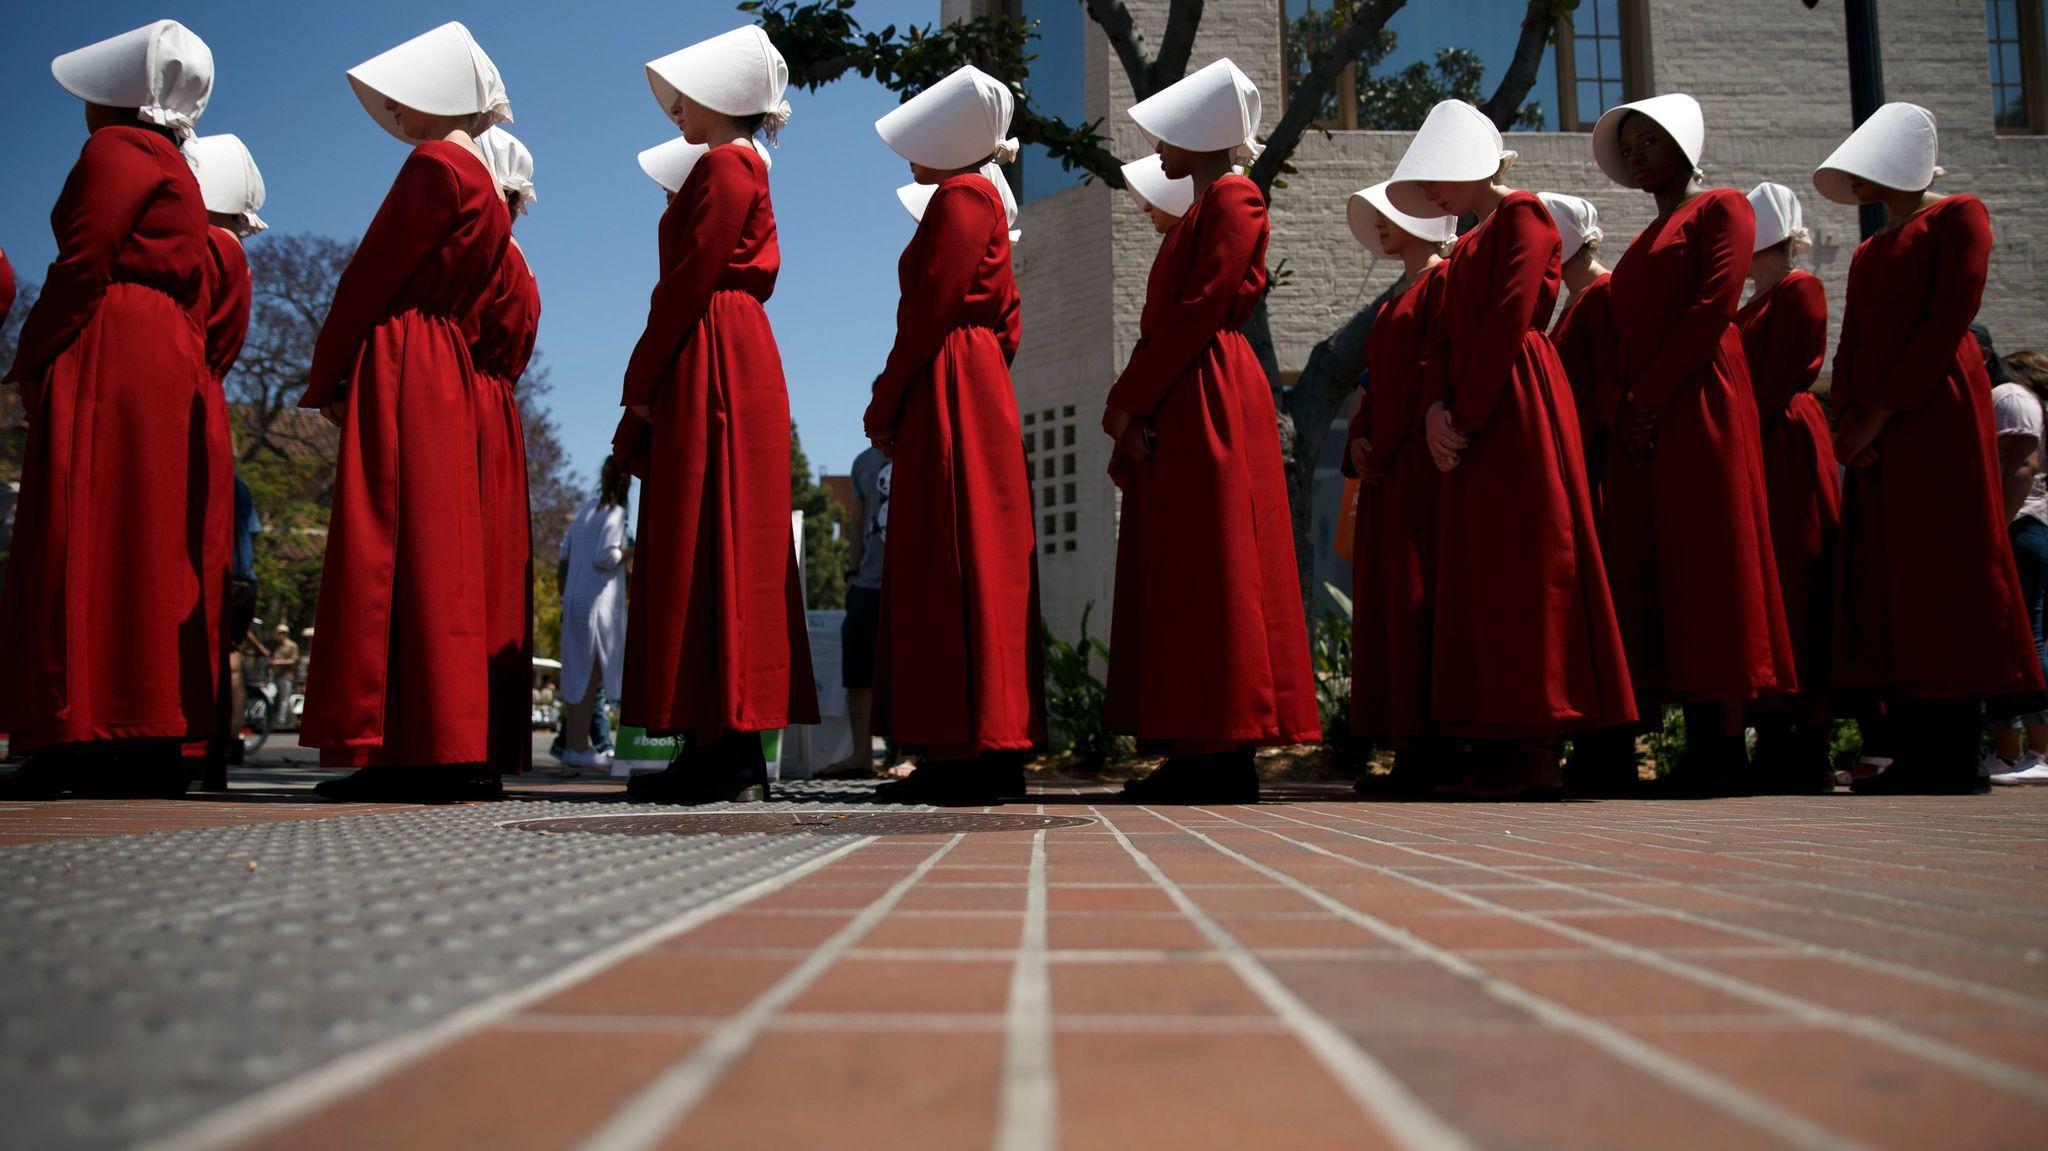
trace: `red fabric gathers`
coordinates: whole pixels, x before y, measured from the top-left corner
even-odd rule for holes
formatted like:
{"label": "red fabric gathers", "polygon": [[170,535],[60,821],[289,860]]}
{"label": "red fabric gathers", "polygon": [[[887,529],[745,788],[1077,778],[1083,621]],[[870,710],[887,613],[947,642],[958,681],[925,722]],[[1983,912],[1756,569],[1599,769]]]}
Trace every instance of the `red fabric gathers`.
{"label": "red fabric gathers", "polygon": [[1655,447],[1643,466],[1625,458],[1620,431],[1610,428],[1602,477],[1602,546],[1637,697],[1645,710],[1671,701],[1742,700],[1796,690],[1795,662],[1776,576],[1757,415],[1739,329],[1734,322],[1753,252],[1754,216],[1744,196],[1729,188],[1703,192],[1644,229],[1618,264],[1610,282],[1620,344],[1607,407],[1620,421],[1632,407],[1656,413]]}
{"label": "red fabric gathers", "polygon": [[[203,329],[210,382],[205,398],[209,455],[218,462],[209,477],[206,511],[206,552],[204,584],[208,618],[218,633],[232,571],[234,488],[234,442],[223,382],[238,359],[246,337],[252,304],[252,287],[248,261],[240,240],[232,233],[215,225],[206,230],[210,256],[204,290],[195,312]],[[219,634],[221,660],[240,643],[242,636]]]}
{"label": "red fabric gathers", "polygon": [[1450,356],[1444,396],[1455,426],[1472,439],[1456,467],[1441,478],[1431,699],[1431,717],[1452,737],[1479,739],[1538,738],[1634,721],[1633,695],[1595,528],[1571,386],[1544,329],[1554,307],[1559,283],[1560,237],[1538,197],[1516,190],[1458,242],[1446,273],[1444,334]]}
{"label": "red fabric gathers", "polygon": [[1163,240],[1149,277],[1138,343],[1107,399],[1108,409],[1150,419],[1158,442],[1149,460],[1114,456],[1110,472],[1123,491],[1105,721],[1112,730],[1147,739],[1275,744],[1315,741],[1321,734],[1273,398],[1263,369],[1240,330],[1265,292],[1268,225],[1264,196],[1249,178],[1229,174],[1213,182]]}
{"label": "red fabric gathers", "polygon": [[517,242],[509,242],[489,289],[480,297],[465,329],[478,382],[474,393],[480,504],[483,521],[483,567],[489,703],[488,761],[501,774],[524,772],[531,763],[532,656],[532,546],[525,445],[516,389],[534,349],[541,304],[536,280]]}
{"label": "red fabric gathers", "polygon": [[779,251],[765,165],[753,148],[743,143],[713,148],[698,162],[662,217],[659,232],[661,275],[651,299],[649,320],[626,369],[623,403],[654,410],[645,459],[626,654],[623,719],[655,733],[687,733],[702,739],[819,720],[791,519],[789,406],[778,348],[763,308],[779,271]]}
{"label": "red fabric gathers", "polygon": [[1954,194],[1860,245],[1851,263],[1843,324],[1834,362],[1832,396],[1837,422],[1861,411],[1891,412],[1876,442],[1876,463],[1847,471],[1836,573],[1833,686],[1889,699],[1955,699],[2041,689],[2042,679],[2005,522],[1989,381],[1978,346],[1968,330],[1981,301],[1992,243],[1989,215],[1977,197]]}
{"label": "red fabric gathers", "polygon": [[4,324],[11,311],[17,292],[16,277],[11,263],[4,251],[0,251],[0,324]]}
{"label": "red fabric gathers", "polygon": [[1597,511],[1600,500],[1600,469],[1605,457],[1606,427],[1615,413],[1602,409],[1603,390],[1600,381],[1612,377],[1619,343],[1610,274],[1601,274],[1572,296],[1550,331],[1550,339],[1565,370],[1573,392],[1588,477]]}
{"label": "red fabric gathers", "polygon": [[1826,353],[1827,303],[1820,279],[1795,269],[1745,304],[1737,316],[1759,417],[1773,553],[1803,704],[1813,714],[1825,714],[1829,673],[1834,549],[1842,515],[1839,473],[1826,417],[1819,400],[1808,391],[1820,372]]}
{"label": "red fabric gathers", "polygon": [[21,329],[8,382],[18,383],[29,423],[12,549],[0,598],[0,718],[18,753],[66,743],[143,738],[202,740],[217,729],[218,588],[208,586],[213,485],[228,482],[199,315],[211,261],[201,190],[174,142],[158,131],[120,124],[91,133],[51,215],[58,254]]}
{"label": "red fabric gathers", "polygon": [[1349,442],[1363,438],[1369,443],[1368,474],[1359,477],[1353,552],[1353,617],[1351,731],[1399,751],[1413,748],[1427,732],[1439,474],[1421,434],[1426,400],[1443,389],[1427,377],[1445,370],[1440,344],[1446,264],[1438,264],[1422,272],[1401,294],[1384,303],[1375,317],[1366,347],[1367,387],[1347,434],[1342,469],[1353,476]]}
{"label": "red fabric gathers", "polygon": [[477,466],[476,377],[462,325],[492,281],[509,241],[509,221],[494,179],[481,158],[457,142],[431,141],[414,148],[344,271],[316,345],[304,408],[342,404],[341,440],[301,742],[321,749],[330,764],[440,765],[486,762],[488,709],[483,525]]}
{"label": "red fabric gathers", "polygon": [[978,174],[952,176],[939,185],[899,263],[898,334],[864,419],[868,435],[892,441],[893,466],[875,681],[874,730],[910,748],[1022,750],[1044,742],[1042,659],[1033,508],[1015,396],[1007,370],[1021,338],[1020,301],[1012,271],[1006,212],[993,186]]}

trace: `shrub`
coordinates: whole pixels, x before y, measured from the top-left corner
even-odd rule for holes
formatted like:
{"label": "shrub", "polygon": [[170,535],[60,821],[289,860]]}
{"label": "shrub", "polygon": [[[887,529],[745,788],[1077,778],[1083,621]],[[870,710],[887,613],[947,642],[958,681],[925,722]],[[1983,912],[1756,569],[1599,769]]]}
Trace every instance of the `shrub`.
{"label": "shrub", "polygon": [[1083,611],[1078,642],[1070,643],[1056,638],[1049,628],[1043,628],[1045,696],[1048,724],[1055,746],[1067,752],[1080,764],[1097,769],[1129,753],[1127,742],[1109,732],[1104,721],[1107,682],[1096,674],[1093,663],[1099,655],[1105,671],[1111,654],[1107,645],[1089,634],[1089,621],[1093,607],[1092,601]]}

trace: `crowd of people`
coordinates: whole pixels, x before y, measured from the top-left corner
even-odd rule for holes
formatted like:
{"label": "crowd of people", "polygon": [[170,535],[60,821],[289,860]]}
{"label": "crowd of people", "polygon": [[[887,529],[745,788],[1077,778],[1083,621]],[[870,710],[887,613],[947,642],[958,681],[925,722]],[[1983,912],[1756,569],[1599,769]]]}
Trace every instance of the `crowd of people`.
{"label": "crowd of people", "polygon": [[[2040,401],[2026,387],[1995,393],[1970,329],[1985,282],[1990,220],[1976,197],[1935,193],[1936,124],[1924,108],[1886,104],[1814,170],[1815,190],[1840,204],[1882,205],[1888,223],[1856,253],[1826,408],[1809,392],[1828,356],[1822,283],[1794,265],[1807,239],[1793,188],[1707,188],[1700,107],[1674,93],[1610,109],[1591,134],[1601,171],[1654,201],[1657,216],[1609,271],[1593,203],[1508,185],[1515,154],[1482,111],[1455,99],[1433,109],[1389,178],[1351,197],[1354,234],[1404,272],[1378,307],[1344,459],[1358,489],[1352,729],[1396,755],[1361,791],[1490,800],[1831,790],[1834,723],[1853,716],[1864,738],[1856,791],[1953,792],[2048,777],[2040,624],[2048,541]],[[0,609],[0,717],[28,764],[0,784],[13,796],[181,792],[183,748],[218,734],[233,500],[224,390],[248,318],[248,272],[237,238],[261,226],[262,180],[239,140],[192,135],[211,88],[212,54],[181,24],[163,21],[57,58],[56,79],[85,102],[90,137],[53,216],[59,249],[10,374],[30,413],[21,509]],[[450,22],[347,71],[366,112],[412,148],[334,293],[301,400],[340,428],[340,450],[301,742],[354,773],[319,785],[323,797],[359,801],[488,799],[531,758],[532,555],[515,384],[532,351],[541,298],[512,226],[535,200],[533,155],[513,135],[505,80],[465,27]],[[656,233],[661,275],[623,381],[613,455],[562,544],[564,757],[586,757],[598,695],[620,700],[622,723],[682,739],[672,764],[628,781],[633,798],[671,804],[758,800],[769,794],[761,732],[819,721],[790,509],[788,391],[764,305],[780,271],[767,151],[789,121],[785,60],[751,24],[650,61],[647,83],[682,135],[639,157],[670,198]],[[1259,155],[1260,92],[1222,58],[1129,108],[1154,153],[1125,167],[1126,183],[1161,236],[1134,350],[1104,399],[1111,477],[1122,492],[1106,723],[1164,761],[1124,791],[1136,803],[1256,801],[1255,749],[1321,737],[1272,389],[1242,329],[1268,291],[1266,197],[1242,169]],[[896,336],[867,406],[863,522],[848,623],[873,638],[846,680],[871,732],[916,755],[916,770],[878,788],[881,801],[982,806],[1024,793],[1025,760],[1046,741],[1032,486],[1009,369],[1021,337],[1010,85],[969,65],[924,88],[875,125],[914,178],[899,194],[919,225],[901,260]],[[1687,753],[1662,781],[1638,781],[1638,734],[1681,706]],[[2038,387],[2048,360],[2020,355],[2012,370]],[[631,477],[641,478],[637,537],[625,533]]]}

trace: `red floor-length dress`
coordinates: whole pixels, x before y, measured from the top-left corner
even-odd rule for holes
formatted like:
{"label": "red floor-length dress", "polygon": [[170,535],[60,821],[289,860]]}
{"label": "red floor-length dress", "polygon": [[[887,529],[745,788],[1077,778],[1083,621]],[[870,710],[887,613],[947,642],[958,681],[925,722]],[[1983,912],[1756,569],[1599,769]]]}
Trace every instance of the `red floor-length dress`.
{"label": "red floor-length dress", "polygon": [[509,240],[509,222],[494,179],[481,157],[454,141],[431,141],[414,148],[344,272],[318,339],[304,408],[342,404],[341,440],[301,738],[333,764],[428,765],[481,764],[487,759],[487,668],[482,516],[476,462],[475,375],[462,325],[490,283]]}
{"label": "red floor-length dress", "polygon": [[1829,675],[1834,549],[1841,519],[1841,488],[1828,422],[1819,400],[1808,391],[1818,375],[1826,356],[1827,303],[1820,279],[1795,269],[1744,305],[1737,317],[1761,425],[1760,432],[1773,549],[1804,712],[1824,714]]}
{"label": "red floor-length dress", "polygon": [[1637,697],[1645,707],[1680,701],[1741,700],[1796,690],[1795,662],[1777,583],[1756,409],[1736,316],[1753,252],[1754,217],[1745,197],[1730,188],[1700,194],[1644,229],[1615,268],[1610,282],[1620,347],[1604,410],[1620,412],[1628,405],[1656,413],[1655,447],[1643,466],[1627,460],[1618,428],[1610,431],[1602,477],[1602,546]]}
{"label": "red floor-length dress", "polygon": [[1154,421],[1158,446],[1149,461],[1118,456],[1110,470],[1124,494],[1119,532],[1106,719],[1112,730],[1150,740],[1279,744],[1317,740],[1320,729],[1273,398],[1264,373],[1241,329],[1265,291],[1268,226],[1265,201],[1256,183],[1228,174],[1212,183],[1163,240],[1149,277],[1138,344],[1107,398],[1107,408]]}
{"label": "red floor-length dress", "polygon": [[16,277],[11,263],[4,251],[0,249],[0,324],[4,324],[15,300],[17,291]]}
{"label": "red floor-length dress", "polygon": [[643,488],[629,631],[645,630],[626,646],[624,720],[658,734],[688,733],[701,739],[817,722],[817,706],[791,521],[789,404],[779,353],[762,304],[772,292],[779,267],[779,249],[764,160],[745,142],[713,148],[699,161],[663,215],[659,233],[661,279],[652,296],[648,323],[627,367],[623,404],[653,408],[648,473]]}
{"label": "red floor-length dress", "polygon": [[[207,488],[205,584],[209,618],[218,632],[232,572],[234,487],[233,437],[223,382],[239,358],[246,337],[252,308],[252,285],[248,260],[240,239],[222,227],[208,226],[207,238],[210,257],[200,315],[203,328],[210,384],[206,397],[209,450],[216,462]],[[241,636],[220,634],[221,660],[240,643]]]}
{"label": "red floor-length dress", "polygon": [[1412,750],[1427,733],[1431,630],[1440,475],[1422,438],[1422,418],[1427,398],[1442,391],[1425,376],[1445,370],[1448,349],[1441,340],[1445,263],[1424,270],[1401,294],[1383,304],[1372,325],[1365,352],[1368,386],[1347,433],[1343,470],[1351,475],[1349,441],[1362,438],[1370,444],[1369,462],[1376,475],[1358,486],[1353,552],[1353,630],[1350,728],[1353,734],[1371,737],[1392,750]]}
{"label": "red floor-length dress", "polygon": [[216,727],[218,632],[208,613],[206,579],[207,486],[219,466],[209,432],[207,351],[196,314],[207,271],[206,216],[197,182],[173,141],[157,130],[120,125],[92,133],[51,214],[58,254],[20,331],[9,382],[19,384],[29,427],[11,551],[0,602],[0,722],[18,753],[69,743],[126,739],[205,739]]}
{"label": "red floor-length dress", "polygon": [[1035,535],[1031,494],[1009,364],[1020,344],[1021,322],[1005,209],[994,187],[978,173],[951,177],[939,185],[899,263],[898,334],[864,419],[868,435],[892,440],[893,467],[875,685],[874,730],[906,746],[955,752],[1029,749],[1045,739]]}
{"label": "red floor-length dress", "polygon": [[1597,538],[1570,383],[1544,331],[1558,291],[1560,240],[1550,216],[1536,195],[1516,190],[1457,245],[1446,278],[1445,328],[1451,348],[1446,401],[1455,425],[1471,442],[1441,485],[1431,713],[1445,734],[1468,739],[1526,739],[1628,722],[1635,718],[1632,692]]}
{"label": "red floor-length dress", "polygon": [[502,774],[525,772],[531,762],[532,616],[532,544],[523,428],[515,391],[533,351],[540,311],[538,285],[516,241],[508,243],[490,287],[481,297],[467,327],[471,356],[476,371],[475,410],[480,505],[482,510],[486,650],[489,663],[489,763]]}
{"label": "red floor-length dress", "polygon": [[1548,333],[1573,390],[1588,478],[1597,511],[1600,501],[1600,474],[1605,452],[1606,424],[1614,413],[1601,411],[1600,404],[1604,391],[1600,381],[1613,373],[1619,342],[1611,290],[1612,275],[1604,272],[1572,296]]}
{"label": "red floor-length dress", "polygon": [[1893,411],[1876,442],[1876,463],[1847,471],[1836,579],[1833,686],[1890,699],[1955,699],[2038,690],[2043,683],[2005,523],[1989,382],[1978,346],[1968,330],[1982,298],[1992,241],[1988,215],[1980,199],[1954,194],[1861,244],[1853,260],[1830,394],[1837,419],[1863,408]]}

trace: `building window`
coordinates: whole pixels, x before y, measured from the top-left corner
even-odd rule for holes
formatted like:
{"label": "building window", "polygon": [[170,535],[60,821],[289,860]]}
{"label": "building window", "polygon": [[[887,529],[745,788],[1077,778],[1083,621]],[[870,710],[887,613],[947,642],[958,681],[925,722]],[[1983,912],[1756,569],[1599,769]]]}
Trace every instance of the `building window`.
{"label": "building window", "polygon": [[1022,437],[1027,473],[1034,481],[1033,493],[1041,516],[1040,542],[1046,555],[1075,551],[1079,517],[1075,511],[1052,511],[1063,504],[1070,509],[1077,503],[1078,489],[1076,482],[1052,483],[1055,474],[1076,475],[1077,453],[1071,450],[1055,454],[1055,444],[1074,445],[1076,408],[1068,405],[1056,417],[1053,409],[1025,415],[1022,422],[1037,425],[1035,431],[1026,431]]}
{"label": "building window", "polygon": [[2048,85],[2044,85],[2044,22],[2044,0],[1986,0],[1990,89],[1996,130],[2008,133],[2038,133],[2048,130]]}
{"label": "building window", "polygon": [[[1318,126],[1334,130],[1414,130],[1436,102],[1454,97],[1482,104],[1491,94],[1514,55],[1527,0],[1463,0],[1456,4],[1406,4],[1389,19],[1379,35],[1343,73],[1318,114]],[[1576,13],[1561,20],[1553,51],[1547,51],[1512,126],[1520,130],[1586,131],[1606,108],[1647,95],[1649,75],[1646,0],[1580,0]],[[1279,19],[1289,96],[1319,51],[1335,39],[1354,5],[1337,0],[1279,0]]]}

